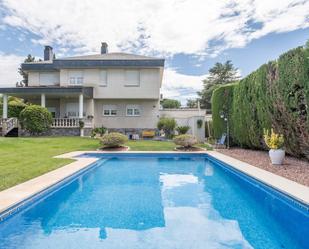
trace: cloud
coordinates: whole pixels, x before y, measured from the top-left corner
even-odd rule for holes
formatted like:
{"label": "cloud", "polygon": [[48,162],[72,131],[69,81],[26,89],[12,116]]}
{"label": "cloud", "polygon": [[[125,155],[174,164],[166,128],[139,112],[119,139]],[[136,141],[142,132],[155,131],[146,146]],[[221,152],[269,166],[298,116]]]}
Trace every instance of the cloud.
{"label": "cloud", "polygon": [[[244,47],[251,41],[272,33],[288,32],[309,27],[309,1],[303,0],[222,0],[218,1],[208,0],[158,0],[154,1],[144,0],[78,0],[29,0],[25,1],[15,0],[1,0],[0,5],[0,31],[9,26],[33,35],[30,40],[34,44],[57,46],[58,56],[65,56],[69,53],[83,54],[99,52],[99,45],[101,41],[107,41],[111,52],[119,50],[142,54],[168,56],[172,56],[176,54],[187,54],[196,59],[197,64],[209,57],[215,57],[228,48]],[[172,68],[167,68],[164,74],[163,93],[165,97],[180,98],[184,104],[186,98],[196,97],[196,91],[202,89],[202,81],[207,75],[185,75]],[[17,69],[22,57],[0,53],[0,84],[14,84],[18,79]]]}
{"label": "cloud", "polygon": [[196,92],[202,89],[203,85],[202,80],[206,78],[208,76],[206,75],[188,75],[179,73],[174,69],[170,68],[166,68],[164,72],[163,82],[162,87],[162,93],[164,98],[173,98],[178,99],[183,103],[181,104],[185,104],[187,99],[190,98],[196,98],[197,96]]}
{"label": "cloud", "polygon": [[0,86],[3,87],[10,87],[15,86],[16,82],[20,81],[21,79],[20,75],[17,72],[21,62],[25,59],[24,58],[16,55],[10,54],[5,54],[0,52]]}
{"label": "cloud", "polygon": [[283,0],[279,2],[275,0],[223,0],[219,1],[207,0],[158,0],[154,1],[142,0],[136,1],[116,0],[111,1],[93,0],[56,0],[52,1],[44,0],[4,0],[1,5],[4,12],[2,22],[7,25],[24,29],[37,35],[33,42],[41,44],[56,44],[60,47],[74,47],[76,52],[85,53],[98,52],[98,44],[102,41],[107,41],[113,51],[119,49],[150,54],[173,55],[178,53],[195,54],[202,56],[214,56],[228,48],[245,46],[250,41],[274,32],[284,32],[309,27],[309,1],[299,0]]}

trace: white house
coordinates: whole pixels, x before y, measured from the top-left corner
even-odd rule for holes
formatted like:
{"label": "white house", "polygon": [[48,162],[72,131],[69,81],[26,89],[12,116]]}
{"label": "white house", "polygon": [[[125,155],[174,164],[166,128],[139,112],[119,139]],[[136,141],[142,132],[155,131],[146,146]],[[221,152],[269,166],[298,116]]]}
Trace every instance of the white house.
{"label": "white house", "polygon": [[28,73],[28,86],[22,87],[0,88],[0,92],[3,96],[3,120],[7,119],[7,96],[17,96],[35,104],[39,104],[47,108],[52,114],[54,119],[53,124],[54,134],[61,135],[68,132],[68,128],[75,128],[78,133],[78,120],[83,119],[85,123],[85,130],[103,126],[126,133],[139,133],[143,130],[155,129],[159,116],[159,104],[164,65],[164,59],[124,53],[108,53],[107,43],[102,43],[100,54],[55,59],[52,47],[46,46],[44,50],[44,61],[22,63],[22,69]]}

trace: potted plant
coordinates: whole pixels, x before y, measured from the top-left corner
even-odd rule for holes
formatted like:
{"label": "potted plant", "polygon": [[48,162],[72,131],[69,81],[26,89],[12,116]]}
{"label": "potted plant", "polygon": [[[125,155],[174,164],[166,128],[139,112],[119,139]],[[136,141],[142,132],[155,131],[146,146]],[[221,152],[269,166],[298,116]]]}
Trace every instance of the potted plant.
{"label": "potted plant", "polygon": [[199,129],[202,128],[203,124],[203,120],[199,119],[197,121],[197,126]]}
{"label": "potted plant", "polygon": [[279,134],[275,133],[273,129],[271,129],[270,133],[269,130],[264,130],[264,140],[266,145],[270,148],[269,152],[270,160],[271,158],[271,163],[275,165],[281,165],[283,162],[285,156],[285,152],[282,148],[284,144],[284,138],[282,134]]}

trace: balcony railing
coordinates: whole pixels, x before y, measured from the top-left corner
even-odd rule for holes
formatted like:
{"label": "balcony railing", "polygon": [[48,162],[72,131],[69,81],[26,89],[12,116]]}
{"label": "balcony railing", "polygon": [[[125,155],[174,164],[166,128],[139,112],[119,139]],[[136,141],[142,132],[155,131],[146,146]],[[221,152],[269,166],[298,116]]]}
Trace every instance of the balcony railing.
{"label": "balcony railing", "polygon": [[54,118],[52,123],[51,127],[56,128],[74,128],[79,127],[79,119],[77,118]]}
{"label": "balcony railing", "polygon": [[[79,128],[80,126],[79,121],[81,120],[78,118],[54,118],[51,127],[54,128]],[[92,120],[88,119],[83,119],[85,129],[86,128],[92,128]]]}

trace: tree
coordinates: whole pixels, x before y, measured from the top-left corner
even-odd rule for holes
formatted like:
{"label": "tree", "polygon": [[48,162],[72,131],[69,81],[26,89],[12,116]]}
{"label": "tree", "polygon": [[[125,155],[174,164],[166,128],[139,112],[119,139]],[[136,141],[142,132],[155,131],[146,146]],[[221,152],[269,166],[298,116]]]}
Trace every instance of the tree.
{"label": "tree", "polygon": [[198,100],[196,99],[187,99],[187,101],[186,106],[190,108],[197,108],[198,106]]}
{"label": "tree", "polygon": [[228,84],[237,81],[239,78],[237,68],[235,68],[230,60],[229,60],[224,63],[221,63],[217,62],[209,71],[209,76],[204,80],[203,81],[203,90],[197,93],[200,99],[200,103],[202,108],[210,109],[211,107],[211,97],[213,92],[218,86]]}
{"label": "tree", "polygon": [[[20,66],[18,69],[18,73],[24,78],[21,81],[16,83],[16,86],[28,86],[28,75],[25,71],[24,72]],[[25,58],[24,63],[30,62],[34,62],[35,61],[35,57],[31,56],[31,54],[27,54],[29,55]]]}
{"label": "tree", "polygon": [[168,108],[173,109],[179,109],[181,105],[180,101],[173,99],[163,99],[161,103],[161,104],[164,109]]}
{"label": "tree", "polygon": [[174,130],[177,125],[177,123],[175,119],[174,118],[162,117],[161,117],[157,124],[157,128],[164,131],[166,137],[168,138],[172,138]]}

